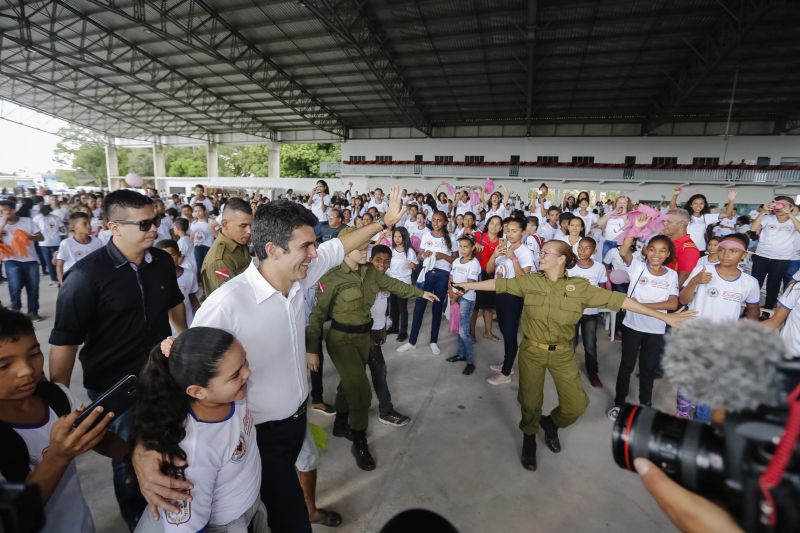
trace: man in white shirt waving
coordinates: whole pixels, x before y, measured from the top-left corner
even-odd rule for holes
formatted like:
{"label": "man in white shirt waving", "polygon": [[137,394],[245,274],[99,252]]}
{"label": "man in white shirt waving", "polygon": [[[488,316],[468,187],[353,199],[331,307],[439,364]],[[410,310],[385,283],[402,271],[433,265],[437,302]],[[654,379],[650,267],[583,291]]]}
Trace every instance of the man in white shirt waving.
{"label": "man in white shirt waving", "polygon": [[[306,407],[309,390],[305,340],[305,300],[308,288],[313,287],[328,270],[341,264],[346,254],[368,242],[375,234],[398,222],[403,214],[399,187],[390,190],[390,202],[382,223],[374,222],[342,237],[329,240],[317,247],[314,227],[318,220],[309,210],[290,201],[275,201],[259,207],[254,216],[251,241],[259,261],[215,291],[204,303],[191,325],[215,327],[231,332],[245,347],[252,372],[248,400],[256,424],[258,445],[262,459],[261,498],[267,508],[270,528],[275,533],[311,532],[307,510],[294,465],[302,445],[307,425]],[[160,454],[137,447],[134,462],[142,493],[150,504],[169,511],[177,508],[167,500],[187,500],[187,495],[180,490],[192,488],[189,483],[167,477],[160,473]]]}

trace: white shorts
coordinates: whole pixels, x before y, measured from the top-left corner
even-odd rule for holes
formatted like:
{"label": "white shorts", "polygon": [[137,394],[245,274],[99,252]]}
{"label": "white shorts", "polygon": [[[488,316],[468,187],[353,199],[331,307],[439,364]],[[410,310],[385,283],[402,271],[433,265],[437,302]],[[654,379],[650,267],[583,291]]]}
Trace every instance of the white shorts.
{"label": "white shorts", "polygon": [[307,426],[305,435],[302,447],[295,464],[296,469],[301,472],[309,472],[317,469],[319,461],[319,453],[316,444],[314,440],[309,426]]}

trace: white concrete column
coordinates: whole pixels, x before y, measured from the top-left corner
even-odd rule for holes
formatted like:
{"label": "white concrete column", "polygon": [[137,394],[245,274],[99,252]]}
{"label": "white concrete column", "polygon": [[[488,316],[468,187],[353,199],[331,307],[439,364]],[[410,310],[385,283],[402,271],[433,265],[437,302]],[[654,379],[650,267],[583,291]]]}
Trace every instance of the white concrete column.
{"label": "white concrete column", "polygon": [[166,167],[164,153],[164,147],[159,143],[153,143],[153,160],[154,176],[157,178],[162,177],[166,177]]}
{"label": "white concrete column", "polygon": [[109,190],[113,190],[112,178],[119,178],[119,173],[117,149],[113,137],[109,137],[105,149],[105,155],[107,170],[107,185]]}
{"label": "white concrete column", "polygon": [[273,142],[270,146],[268,158],[268,178],[280,178],[280,150],[281,144],[278,142]]}
{"label": "white concrete column", "polygon": [[219,177],[218,154],[218,146],[215,142],[210,142],[206,144],[207,166],[207,177]]}

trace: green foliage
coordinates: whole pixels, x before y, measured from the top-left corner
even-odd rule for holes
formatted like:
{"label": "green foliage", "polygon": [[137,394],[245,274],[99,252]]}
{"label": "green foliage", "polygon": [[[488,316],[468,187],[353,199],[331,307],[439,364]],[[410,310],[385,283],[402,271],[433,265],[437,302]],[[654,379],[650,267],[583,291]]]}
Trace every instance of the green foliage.
{"label": "green foliage", "polygon": [[106,182],[107,173],[105,161],[105,150],[104,146],[105,140],[103,136],[92,131],[74,125],[58,129],[58,134],[61,138],[54,150],[54,160],[75,170],[77,178],[89,178],[93,184],[102,184]]}
{"label": "green foliage", "polygon": [[281,146],[281,177],[296,177],[303,178],[320,176],[319,165],[320,162],[332,162],[341,161],[341,144],[285,144]]}
{"label": "green foliage", "polygon": [[164,153],[167,177],[198,177],[207,175],[206,152],[205,147],[164,147]]}
{"label": "green foliage", "polygon": [[267,177],[269,170],[268,166],[269,145],[229,145],[219,147],[219,168],[221,176],[243,177],[258,176]]}
{"label": "green foliage", "polygon": [[154,176],[153,157],[152,148],[136,148],[132,149],[126,148],[118,148],[118,162],[120,174],[124,176],[130,172],[133,172],[141,176]]}

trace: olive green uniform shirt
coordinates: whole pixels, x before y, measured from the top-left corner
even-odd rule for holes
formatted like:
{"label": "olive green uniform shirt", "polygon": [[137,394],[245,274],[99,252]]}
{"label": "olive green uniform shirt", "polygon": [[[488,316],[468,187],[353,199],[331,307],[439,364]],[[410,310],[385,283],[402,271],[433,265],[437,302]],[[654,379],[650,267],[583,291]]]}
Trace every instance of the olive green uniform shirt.
{"label": "olive green uniform shirt", "polygon": [[378,292],[384,290],[403,298],[422,297],[423,291],[413,286],[390,277],[374,268],[371,264],[360,265],[356,272],[343,262],[341,265],[331,270],[322,277],[317,288],[316,301],[312,310],[306,330],[306,345],[310,350],[319,345],[322,335],[324,322],[330,319],[342,324],[357,326],[371,323],[371,308]]}
{"label": "olive green uniform shirt", "polygon": [[619,311],[626,297],[624,293],[610,291],[592,285],[584,278],[564,276],[553,283],[544,273],[538,272],[515,278],[496,280],[496,293],[507,293],[524,298],[524,307],[521,319],[524,345],[526,341],[550,345],[562,345],[572,342],[575,334],[575,325],[581,318],[584,308],[607,308],[613,311]]}
{"label": "olive green uniform shirt", "polygon": [[251,261],[247,245],[241,245],[219,232],[214,242],[210,248],[203,262],[201,270],[201,280],[206,298],[225,282],[246,270]]}

